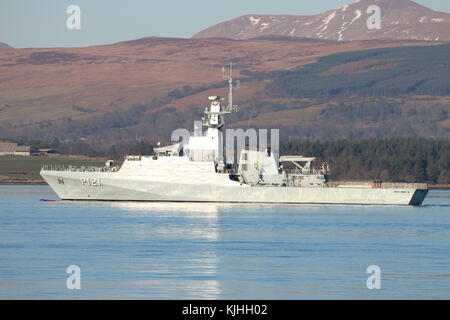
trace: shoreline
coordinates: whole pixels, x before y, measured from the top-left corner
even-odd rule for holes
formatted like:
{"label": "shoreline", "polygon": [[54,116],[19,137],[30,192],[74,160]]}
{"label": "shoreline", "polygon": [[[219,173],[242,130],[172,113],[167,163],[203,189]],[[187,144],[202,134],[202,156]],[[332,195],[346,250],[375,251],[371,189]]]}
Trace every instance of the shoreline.
{"label": "shoreline", "polygon": [[0,180],[0,185],[49,185],[44,181],[38,180],[26,181],[9,179],[7,180]]}

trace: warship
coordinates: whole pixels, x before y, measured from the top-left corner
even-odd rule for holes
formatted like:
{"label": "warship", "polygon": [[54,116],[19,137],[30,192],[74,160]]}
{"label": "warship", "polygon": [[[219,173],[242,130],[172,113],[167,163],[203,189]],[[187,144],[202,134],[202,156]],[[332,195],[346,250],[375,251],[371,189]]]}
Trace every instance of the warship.
{"label": "warship", "polygon": [[247,146],[239,150],[238,161],[234,163],[224,160],[223,139],[225,117],[236,110],[233,100],[233,74],[230,66],[230,73],[224,77],[228,83],[228,105],[222,106],[223,99],[218,96],[209,96],[210,106],[205,109],[201,125],[207,128],[206,132],[192,136],[180,142],[166,146],[154,148],[154,154],[146,156],[138,155],[128,155],[119,167],[110,160],[106,162],[104,167],[68,167],[44,166],[40,174],[62,200],[101,201],[195,202],[262,203],[312,204],[375,205],[407,205],[418,206],[422,204],[428,192],[428,186],[423,184],[382,182],[378,180],[363,183],[331,182],[329,166],[325,163],[318,166],[313,164],[316,158],[303,156],[281,156],[269,147],[263,149]]}

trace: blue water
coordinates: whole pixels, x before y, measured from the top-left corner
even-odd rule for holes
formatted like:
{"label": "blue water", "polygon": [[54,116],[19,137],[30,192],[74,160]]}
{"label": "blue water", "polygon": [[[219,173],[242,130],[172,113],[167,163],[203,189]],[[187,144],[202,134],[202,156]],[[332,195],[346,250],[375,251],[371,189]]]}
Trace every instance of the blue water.
{"label": "blue water", "polygon": [[[450,299],[450,191],[431,191],[423,207],[267,205],[76,202],[41,202],[41,198],[58,199],[47,186],[0,186],[0,299],[355,299]],[[66,267],[77,264],[81,270],[81,290],[66,289]],[[365,283],[370,275],[365,272],[369,265],[378,265],[381,270],[381,290],[369,290]]]}

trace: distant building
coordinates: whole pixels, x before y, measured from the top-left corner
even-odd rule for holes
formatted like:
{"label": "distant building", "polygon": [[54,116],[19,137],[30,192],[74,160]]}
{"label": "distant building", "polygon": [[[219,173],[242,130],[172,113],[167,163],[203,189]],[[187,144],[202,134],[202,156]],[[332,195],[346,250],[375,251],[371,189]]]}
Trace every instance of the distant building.
{"label": "distant building", "polygon": [[31,156],[33,151],[33,148],[30,146],[18,146],[15,148],[14,155]]}
{"label": "distant building", "polygon": [[50,155],[59,155],[59,154],[55,149],[51,149],[39,148],[40,149],[33,150],[32,156],[33,155],[39,155],[43,156]]}
{"label": "distant building", "polygon": [[42,148],[38,148],[30,146],[20,146],[16,143],[10,142],[0,142],[0,155],[10,155],[33,156],[39,156],[56,155],[60,154],[54,149]]}
{"label": "distant building", "polygon": [[0,142],[0,155],[16,155],[29,156],[33,155],[33,153],[35,149],[33,147],[29,146],[20,146],[16,144],[18,143],[4,142]]}

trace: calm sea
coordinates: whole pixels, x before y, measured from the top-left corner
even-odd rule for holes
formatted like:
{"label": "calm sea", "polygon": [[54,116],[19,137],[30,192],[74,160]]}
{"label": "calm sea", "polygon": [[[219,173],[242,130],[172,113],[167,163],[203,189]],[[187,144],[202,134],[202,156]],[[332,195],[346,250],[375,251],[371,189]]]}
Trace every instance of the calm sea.
{"label": "calm sea", "polygon": [[[39,199],[58,199],[48,186],[0,186],[0,299],[351,299],[355,298],[370,299],[450,299],[450,191],[431,191],[423,207],[266,205],[76,202],[43,202]],[[81,271],[81,290],[69,290],[66,286],[66,267],[77,264]],[[379,266],[381,273],[381,290],[369,290],[366,284],[368,276],[367,268],[372,265]]]}

